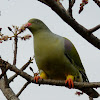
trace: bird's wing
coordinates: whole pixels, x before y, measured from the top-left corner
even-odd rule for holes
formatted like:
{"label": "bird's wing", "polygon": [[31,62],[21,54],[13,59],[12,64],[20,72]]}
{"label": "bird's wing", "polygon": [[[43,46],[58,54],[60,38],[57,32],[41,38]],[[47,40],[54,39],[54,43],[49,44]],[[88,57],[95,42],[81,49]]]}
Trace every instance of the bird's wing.
{"label": "bird's wing", "polygon": [[71,42],[71,41],[66,38],[64,38],[65,40],[64,39],[64,44],[65,52],[64,53],[71,63],[75,65],[75,66],[79,71],[82,75],[83,81],[88,81],[88,79],[85,72],[84,68],[82,64],[78,53],[74,46]]}

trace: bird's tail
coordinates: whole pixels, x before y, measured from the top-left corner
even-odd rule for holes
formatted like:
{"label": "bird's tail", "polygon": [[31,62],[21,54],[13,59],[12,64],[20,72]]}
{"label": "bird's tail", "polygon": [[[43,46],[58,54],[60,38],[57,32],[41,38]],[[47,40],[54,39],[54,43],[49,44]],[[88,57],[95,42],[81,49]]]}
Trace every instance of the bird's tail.
{"label": "bird's tail", "polygon": [[81,90],[88,95],[90,97],[94,98],[98,98],[100,95],[97,91],[92,88],[85,88]]}

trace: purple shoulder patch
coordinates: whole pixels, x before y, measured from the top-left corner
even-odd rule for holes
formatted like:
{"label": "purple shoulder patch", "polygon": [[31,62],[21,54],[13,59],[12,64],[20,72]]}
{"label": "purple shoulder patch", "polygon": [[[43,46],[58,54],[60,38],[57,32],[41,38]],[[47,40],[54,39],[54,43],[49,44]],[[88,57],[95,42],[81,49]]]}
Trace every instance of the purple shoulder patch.
{"label": "purple shoulder patch", "polygon": [[69,40],[65,38],[64,44],[65,50],[66,51],[70,51],[72,49],[73,45],[70,41],[71,40]]}

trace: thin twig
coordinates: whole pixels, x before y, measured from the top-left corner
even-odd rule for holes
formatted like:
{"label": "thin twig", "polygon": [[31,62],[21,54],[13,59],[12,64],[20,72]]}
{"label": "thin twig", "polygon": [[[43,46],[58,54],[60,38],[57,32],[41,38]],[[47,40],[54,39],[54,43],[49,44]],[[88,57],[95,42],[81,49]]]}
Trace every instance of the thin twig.
{"label": "thin twig", "polygon": [[26,82],[22,88],[18,93],[16,96],[19,97],[19,96],[23,91],[30,83],[31,82]]}
{"label": "thin twig", "polygon": [[75,4],[76,0],[72,0],[72,6]]}
{"label": "thin twig", "polygon": [[93,28],[88,30],[89,34],[93,33],[94,32],[99,29],[100,29],[100,24],[98,25]]}
{"label": "thin twig", "polygon": [[72,7],[74,6],[75,0],[69,0],[69,7],[67,11],[71,17],[73,17],[72,12]]}
{"label": "thin twig", "polygon": [[14,35],[14,32],[11,27],[8,27],[9,31],[11,31]]}
{"label": "thin twig", "polygon": [[[30,63],[32,63],[33,58],[32,60],[30,56],[30,58],[29,60],[20,70],[22,71],[26,69]],[[13,76],[9,78],[9,83],[13,81],[18,75],[17,74],[13,75]]]}
{"label": "thin twig", "polygon": [[17,53],[17,44],[18,40],[17,35],[15,35],[14,40],[14,54],[13,65],[16,65]]}
{"label": "thin twig", "polygon": [[72,2],[73,1],[69,0],[69,7],[68,12],[69,10],[69,14],[72,18],[73,15],[72,14]]}

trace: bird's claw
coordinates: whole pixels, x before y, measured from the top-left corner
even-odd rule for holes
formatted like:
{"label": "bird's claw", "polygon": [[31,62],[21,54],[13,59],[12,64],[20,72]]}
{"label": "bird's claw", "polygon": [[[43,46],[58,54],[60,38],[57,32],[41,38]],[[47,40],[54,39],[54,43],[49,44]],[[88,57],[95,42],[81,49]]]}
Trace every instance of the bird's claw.
{"label": "bird's claw", "polygon": [[72,79],[70,78],[64,82],[66,83],[64,84],[68,85],[69,89],[74,88],[74,84]]}
{"label": "bird's claw", "polygon": [[43,78],[39,77],[41,76],[35,76],[34,79],[35,82],[38,83],[38,80]]}

